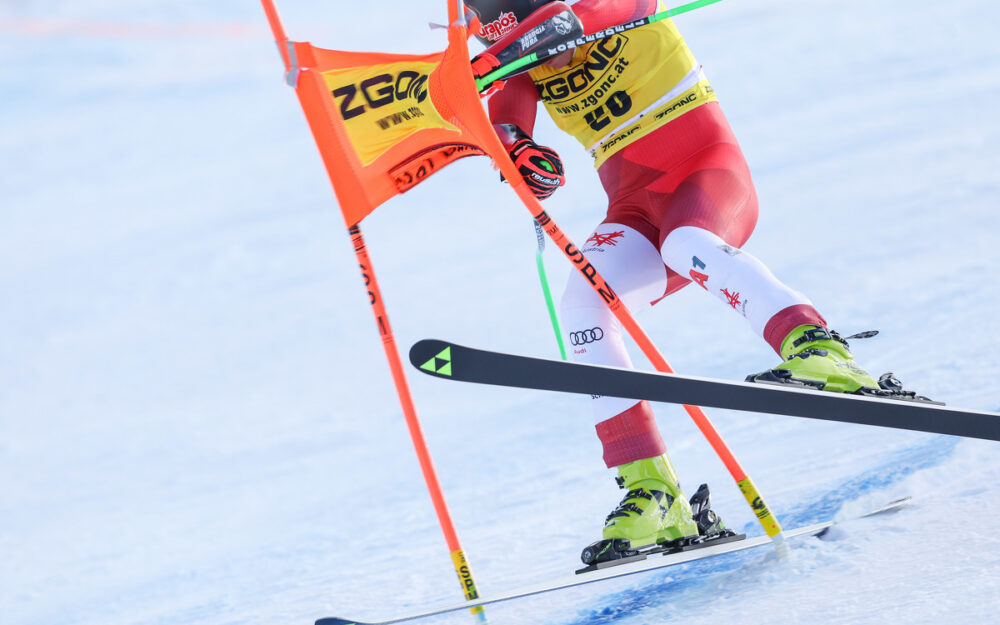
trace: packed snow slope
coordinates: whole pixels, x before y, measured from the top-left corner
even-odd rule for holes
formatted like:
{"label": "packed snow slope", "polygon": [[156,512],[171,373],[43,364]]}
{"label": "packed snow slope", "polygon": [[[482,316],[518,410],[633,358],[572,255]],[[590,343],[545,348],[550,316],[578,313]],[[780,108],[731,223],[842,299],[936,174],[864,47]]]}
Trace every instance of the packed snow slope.
{"label": "packed snow slope", "polygon": [[[0,579],[0,622],[22,625],[307,623],[326,614],[373,619],[462,598],[412,450],[340,213],[257,2],[7,0],[0,3]],[[728,0],[677,20],[709,75],[753,168],[763,213],[748,248],[786,282],[807,293],[836,329],[848,333],[877,327],[880,337],[855,343],[855,355],[872,372],[894,371],[909,387],[955,406],[1000,411],[1000,253],[999,5],[988,1]],[[803,419],[713,411],[711,417],[787,526],[850,515],[909,494],[914,504],[892,517],[846,523],[828,540],[804,540],[784,565],[766,550],[489,608],[493,623],[886,623],[994,622],[1000,596],[1000,450],[997,444]],[[567,574],[621,495],[602,462],[586,398],[450,383],[413,373],[409,376],[430,446],[475,578],[485,595]],[[485,159],[465,159],[376,211],[363,225],[400,347],[429,336],[497,350],[549,357],[557,355],[535,272],[535,238],[529,216]],[[678,372],[736,380],[777,362],[734,312],[696,289],[686,289],[639,318]],[[344,50],[430,52],[443,48],[444,2],[280,1],[290,37]],[[687,490],[711,483],[716,507],[731,527],[761,532],[728,474],[681,409],[661,404],[658,420]],[[570,182],[545,205],[571,238],[581,243],[603,216],[604,196],[587,156],[545,119],[535,133],[564,156]],[[570,268],[551,248],[546,259],[557,291]],[[469,623],[462,612],[440,623]]]}

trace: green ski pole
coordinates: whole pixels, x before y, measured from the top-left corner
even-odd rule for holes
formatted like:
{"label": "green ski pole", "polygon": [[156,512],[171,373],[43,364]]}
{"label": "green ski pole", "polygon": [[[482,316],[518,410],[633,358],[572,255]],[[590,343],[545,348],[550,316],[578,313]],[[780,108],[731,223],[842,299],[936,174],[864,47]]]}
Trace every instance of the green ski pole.
{"label": "green ski pole", "polygon": [[545,300],[549,313],[551,322],[556,338],[562,360],[567,360],[567,356],[556,309],[555,308],[546,272],[543,254],[545,245],[545,235],[539,223],[535,220],[533,221],[536,233],[537,241],[536,262],[540,280]]}
{"label": "green ski pole", "polygon": [[548,58],[573,48],[602,39],[612,33],[622,32],[638,28],[715,3],[722,0],[695,0],[695,1],[630,22],[605,29],[596,33],[568,41],[558,46],[532,53],[500,67],[481,78],[476,79],[477,88],[481,92],[490,87],[494,82],[506,79],[535,67]]}

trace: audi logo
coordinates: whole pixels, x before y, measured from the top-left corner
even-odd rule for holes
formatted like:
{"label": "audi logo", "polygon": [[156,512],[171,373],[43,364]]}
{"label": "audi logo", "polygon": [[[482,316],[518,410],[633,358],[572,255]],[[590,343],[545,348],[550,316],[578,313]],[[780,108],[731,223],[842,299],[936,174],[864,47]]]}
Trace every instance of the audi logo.
{"label": "audi logo", "polygon": [[597,327],[588,330],[573,332],[570,333],[571,342],[573,346],[578,346],[595,342],[602,340],[604,336],[603,328]]}

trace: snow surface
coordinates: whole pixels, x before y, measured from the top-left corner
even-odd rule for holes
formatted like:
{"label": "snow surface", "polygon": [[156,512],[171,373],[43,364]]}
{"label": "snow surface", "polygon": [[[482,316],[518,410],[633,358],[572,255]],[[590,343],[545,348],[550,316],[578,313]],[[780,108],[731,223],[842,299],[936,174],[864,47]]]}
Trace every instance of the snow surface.
{"label": "snow surface", "polygon": [[[5,0],[0,9],[0,622],[19,625],[307,623],[327,614],[374,619],[462,598],[412,450],[339,211],[257,2]],[[894,370],[910,387],[956,406],[1000,411],[998,199],[1000,195],[1000,51],[995,36],[1000,6],[987,0],[836,1],[741,0],[708,7],[677,20],[716,87],[755,174],[763,210],[748,248],[788,283],[807,292],[835,327],[846,333],[879,327],[881,337],[855,344],[857,358],[872,371]],[[852,515],[901,495],[913,495],[913,505],[891,517],[845,523],[829,540],[804,540],[786,565],[763,550],[488,608],[493,623],[992,623],[1000,601],[1000,448],[994,443],[792,418],[712,411],[711,416],[786,526]],[[566,575],[620,496],[601,458],[585,398],[447,383],[414,373],[409,377],[445,492],[481,593],[489,594]],[[364,227],[400,348],[427,336],[549,358],[557,355],[537,281],[531,220],[484,159],[466,159],[378,210]],[[715,299],[688,288],[639,318],[678,371],[733,379],[774,364],[774,354]],[[281,0],[289,36],[336,49],[428,52],[443,48],[443,2],[321,3]],[[712,483],[715,506],[732,527],[761,532],[723,467],[680,408],[660,405],[657,417],[685,484]],[[584,153],[545,120],[536,135],[565,155],[570,181],[546,205],[572,239],[583,240],[603,215],[603,193]],[[548,268],[557,289],[570,269],[550,248]],[[463,612],[436,622],[469,623]]]}

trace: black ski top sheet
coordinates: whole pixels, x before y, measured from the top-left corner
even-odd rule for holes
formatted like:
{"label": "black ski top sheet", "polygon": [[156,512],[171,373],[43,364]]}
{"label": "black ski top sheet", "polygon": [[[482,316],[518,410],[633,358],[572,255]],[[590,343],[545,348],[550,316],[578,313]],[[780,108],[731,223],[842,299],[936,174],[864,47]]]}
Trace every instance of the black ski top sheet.
{"label": "black ski top sheet", "polygon": [[827,420],[1000,441],[1000,415],[988,412],[958,409],[931,403],[837,393],[777,385],[729,381],[584,364],[514,355],[471,348],[440,340],[426,339],[414,343],[409,354],[411,363],[426,374],[445,379],[502,386],[624,398]]}

